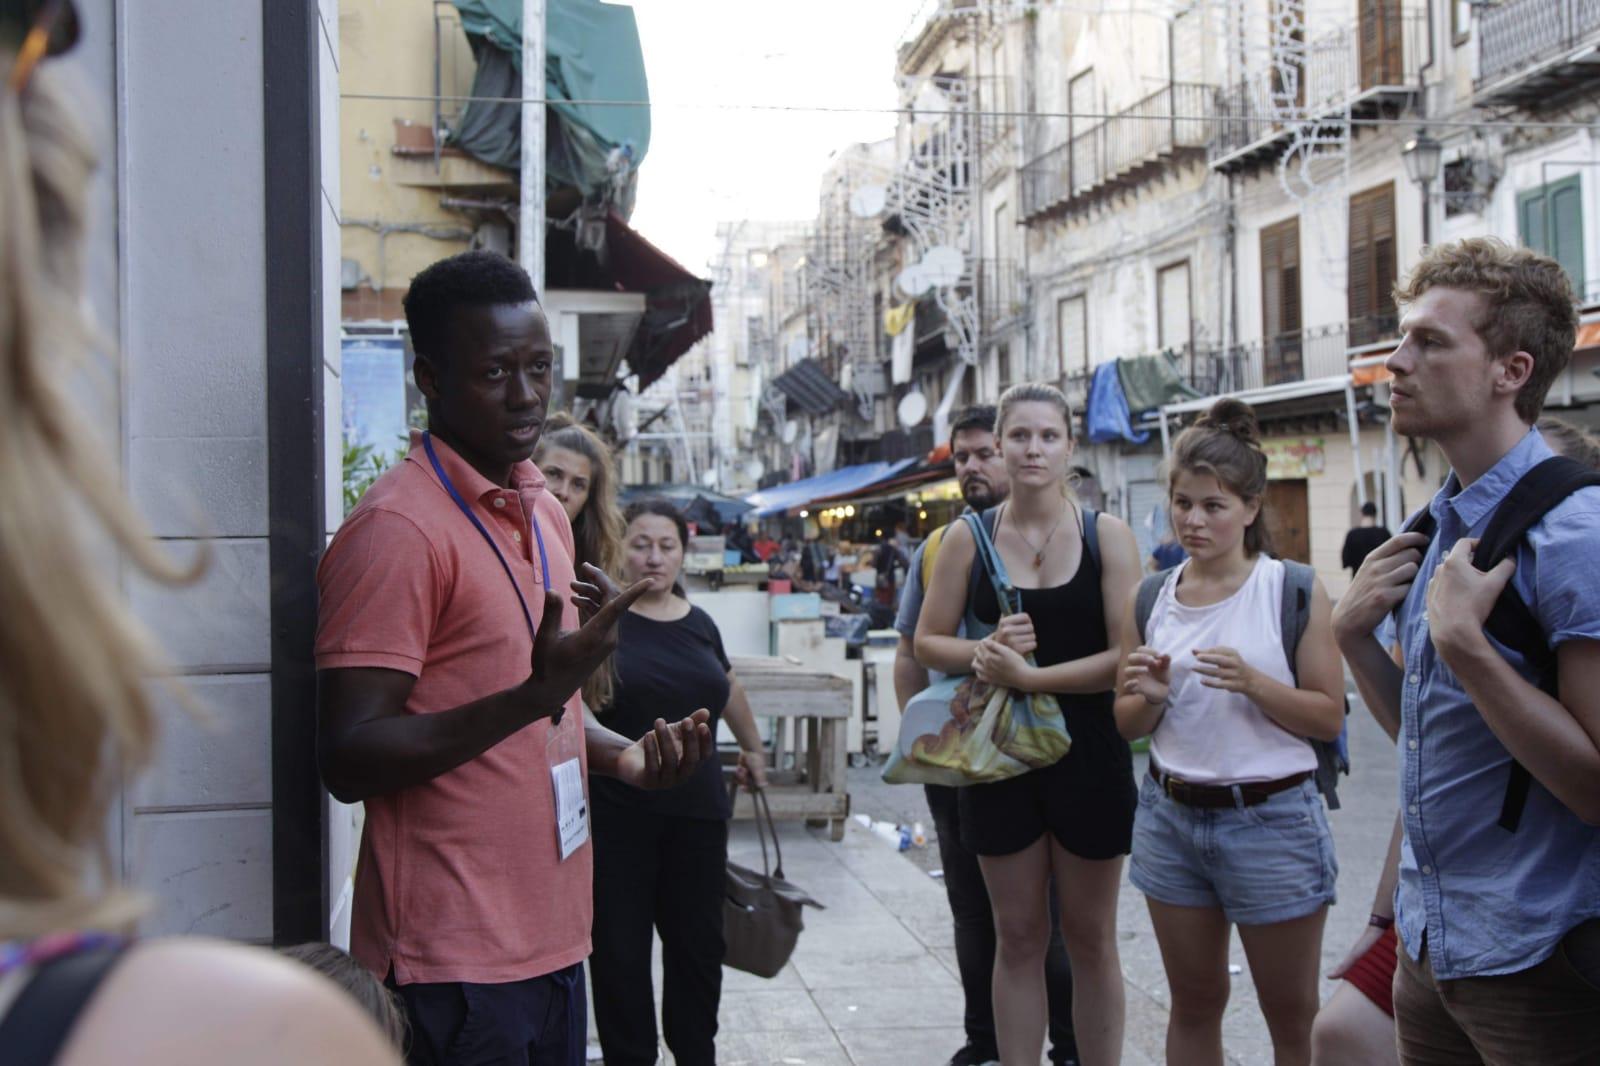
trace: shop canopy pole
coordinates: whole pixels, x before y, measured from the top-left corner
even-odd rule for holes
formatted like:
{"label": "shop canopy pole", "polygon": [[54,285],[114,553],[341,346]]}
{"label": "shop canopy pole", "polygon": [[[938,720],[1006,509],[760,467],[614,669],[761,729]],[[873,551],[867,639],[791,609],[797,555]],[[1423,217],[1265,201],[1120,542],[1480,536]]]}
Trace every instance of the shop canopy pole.
{"label": "shop canopy pole", "polygon": [[518,261],[530,277],[542,301],[545,288],[545,236],[544,215],[546,108],[545,104],[546,0],[522,0],[522,75],[520,199],[518,215]]}
{"label": "shop canopy pole", "polygon": [[1360,436],[1353,383],[1347,378],[1344,389],[1346,403],[1348,427],[1350,437],[1358,506],[1364,506],[1368,501],[1360,453]]}
{"label": "shop canopy pole", "polygon": [[1170,442],[1168,417],[1166,407],[1159,408],[1161,438],[1162,442],[1163,461],[1170,459]]}

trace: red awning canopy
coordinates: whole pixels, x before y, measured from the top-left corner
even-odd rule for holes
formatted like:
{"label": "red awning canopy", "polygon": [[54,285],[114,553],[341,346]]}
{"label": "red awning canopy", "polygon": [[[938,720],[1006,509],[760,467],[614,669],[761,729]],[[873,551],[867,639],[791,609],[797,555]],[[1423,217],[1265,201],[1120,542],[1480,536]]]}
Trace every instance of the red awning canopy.
{"label": "red awning canopy", "polygon": [[692,274],[612,212],[607,216],[607,265],[620,290],[646,294],[646,315],[628,357],[629,366],[638,376],[641,391],[661,377],[696,341],[712,332],[711,283]]}
{"label": "red awning canopy", "polygon": [[[574,229],[552,227],[548,232],[546,258],[548,289],[581,289],[644,294],[647,308],[626,357],[629,367],[638,377],[641,391],[653,383],[697,341],[712,331],[711,281],[697,277],[631,227],[613,211],[606,216],[604,245],[597,250],[577,247]],[[587,397],[593,388],[601,399],[611,391],[611,382],[582,382],[578,392]]]}

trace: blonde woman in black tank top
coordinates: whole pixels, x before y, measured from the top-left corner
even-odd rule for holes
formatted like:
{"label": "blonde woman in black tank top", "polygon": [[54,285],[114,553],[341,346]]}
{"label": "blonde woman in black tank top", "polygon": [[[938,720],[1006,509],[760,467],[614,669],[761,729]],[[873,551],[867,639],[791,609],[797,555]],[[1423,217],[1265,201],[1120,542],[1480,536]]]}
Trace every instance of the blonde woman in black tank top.
{"label": "blonde woman in black tank top", "polygon": [[1139,554],[1130,529],[1115,517],[1096,515],[1102,562],[1097,566],[1084,548],[1083,513],[1066,490],[1073,448],[1070,407],[1058,389],[1029,383],[1012,388],[1001,398],[996,431],[1012,482],[1011,501],[995,516],[994,541],[1014,585],[1022,591],[1025,612],[1001,618],[991,590],[981,590],[974,600],[979,613],[999,622],[993,636],[978,642],[955,636],[968,600],[968,578],[976,547],[967,526],[952,525],[938,555],[914,642],[920,663],[945,673],[968,674],[1021,690],[1057,694],[1074,737],[1073,750],[1056,765],[996,784],[961,789],[962,841],[978,854],[993,906],[998,940],[993,988],[997,1034],[1002,1066],[1034,1066],[1040,1061],[1047,1019],[1043,961],[1050,932],[1048,893],[1052,878],[1060,898],[1061,928],[1073,971],[1074,1025],[1084,1066],[1120,1063],[1125,1007],[1114,923],[1122,859],[1128,850],[1135,796],[1128,748],[1116,733],[1110,699],[1120,650],[1105,635],[1117,634],[1139,572]]}

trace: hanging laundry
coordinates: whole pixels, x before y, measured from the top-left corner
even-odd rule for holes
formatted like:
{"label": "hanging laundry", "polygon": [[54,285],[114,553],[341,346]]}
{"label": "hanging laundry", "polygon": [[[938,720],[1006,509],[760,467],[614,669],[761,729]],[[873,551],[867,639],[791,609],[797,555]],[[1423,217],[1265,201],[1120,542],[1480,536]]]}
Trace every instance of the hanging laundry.
{"label": "hanging laundry", "polygon": [[909,383],[912,379],[912,370],[915,351],[914,330],[907,328],[893,336],[891,346],[891,384],[898,385]]}
{"label": "hanging laundry", "polygon": [[1085,413],[1088,440],[1093,443],[1107,443],[1121,439],[1140,444],[1145,443],[1149,437],[1149,432],[1135,430],[1132,426],[1128,402],[1123,390],[1116,361],[1109,361],[1094,368]]}

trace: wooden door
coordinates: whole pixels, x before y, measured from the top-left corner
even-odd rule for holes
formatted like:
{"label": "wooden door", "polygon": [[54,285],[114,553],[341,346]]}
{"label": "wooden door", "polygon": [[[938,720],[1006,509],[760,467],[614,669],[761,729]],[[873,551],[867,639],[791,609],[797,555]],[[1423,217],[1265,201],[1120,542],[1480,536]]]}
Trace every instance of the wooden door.
{"label": "wooden door", "polygon": [[1305,479],[1286,479],[1269,481],[1265,500],[1266,518],[1273,554],[1310,565],[1308,483]]}

